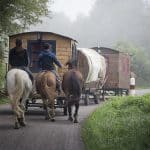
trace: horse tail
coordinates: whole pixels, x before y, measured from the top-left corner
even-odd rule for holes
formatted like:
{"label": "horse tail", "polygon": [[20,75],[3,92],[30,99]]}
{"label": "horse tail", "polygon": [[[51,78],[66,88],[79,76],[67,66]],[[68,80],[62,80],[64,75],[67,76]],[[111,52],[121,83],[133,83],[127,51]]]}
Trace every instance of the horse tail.
{"label": "horse tail", "polygon": [[46,97],[46,98],[50,99],[51,98],[50,95],[52,96],[53,91],[54,93],[52,86],[52,84],[49,84],[49,80],[50,80],[48,73],[47,72],[42,75],[44,76],[42,81],[44,82],[41,83],[41,87],[43,87],[43,89],[41,89]]}
{"label": "horse tail", "polygon": [[28,80],[24,83],[22,84],[24,84],[23,88],[23,92],[22,99],[25,100],[27,99],[29,95],[32,90],[32,82],[30,78],[28,78]]}
{"label": "horse tail", "polygon": [[20,74],[16,72],[15,75],[15,91],[16,99],[20,99],[22,97],[24,89],[24,86],[23,81],[20,75],[18,75]]}
{"label": "horse tail", "polygon": [[73,74],[70,78],[70,83],[71,85],[69,89],[71,94],[75,96],[76,97],[80,97],[82,92],[81,87],[80,81],[76,75],[74,71]]}

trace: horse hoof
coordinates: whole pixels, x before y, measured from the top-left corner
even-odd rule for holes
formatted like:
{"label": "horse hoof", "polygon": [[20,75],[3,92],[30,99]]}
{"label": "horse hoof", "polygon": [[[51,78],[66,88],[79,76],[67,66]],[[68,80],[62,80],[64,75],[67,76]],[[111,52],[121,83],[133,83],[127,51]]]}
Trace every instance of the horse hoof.
{"label": "horse hoof", "polygon": [[74,123],[78,123],[78,121],[76,120],[74,120]]}
{"label": "horse hoof", "polygon": [[23,127],[27,126],[26,125],[26,123],[24,122],[20,122],[20,125]]}
{"label": "horse hoof", "polygon": [[70,117],[67,119],[72,122],[74,120],[72,119],[74,118]]}
{"label": "horse hoof", "polygon": [[26,125],[26,123],[25,123],[23,118],[18,118],[18,123],[19,121],[20,126],[25,127]]}
{"label": "horse hoof", "polygon": [[50,118],[49,117],[45,117],[45,120],[50,120]]}
{"label": "horse hoof", "polygon": [[53,122],[55,122],[55,119],[53,118],[50,120]]}
{"label": "horse hoof", "polygon": [[16,122],[14,128],[15,129],[19,129],[20,127],[19,123]]}

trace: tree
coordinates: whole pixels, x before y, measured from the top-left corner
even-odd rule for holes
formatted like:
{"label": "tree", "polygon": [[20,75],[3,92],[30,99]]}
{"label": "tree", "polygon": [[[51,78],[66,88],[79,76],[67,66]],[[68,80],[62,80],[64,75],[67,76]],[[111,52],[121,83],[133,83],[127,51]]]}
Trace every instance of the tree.
{"label": "tree", "polygon": [[119,49],[117,50],[124,52],[128,52],[131,56],[131,71],[135,72],[136,76],[137,76],[136,81],[137,85],[140,86],[149,86],[150,84],[150,77],[149,79],[150,75],[150,58],[145,51],[145,50],[132,44],[125,42],[118,42],[115,47],[115,49]]}
{"label": "tree", "polygon": [[9,48],[7,48],[7,44],[8,34],[12,34],[20,32],[24,30],[30,26],[28,25],[39,23],[37,22],[41,22],[41,21],[40,17],[45,16],[49,16],[50,12],[48,8],[50,4],[51,0],[8,0],[0,0],[0,86],[4,79],[4,77],[3,79],[5,73],[4,73],[6,68],[4,67],[5,55],[7,55],[8,50],[5,50]]}
{"label": "tree", "polygon": [[29,25],[39,23],[37,22],[41,22],[40,16],[48,16],[50,12],[48,8],[49,4],[52,4],[47,2],[49,2],[49,0],[28,0],[30,1],[22,0],[0,0],[0,33],[7,33],[7,34],[20,32],[22,30],[26,29]]}

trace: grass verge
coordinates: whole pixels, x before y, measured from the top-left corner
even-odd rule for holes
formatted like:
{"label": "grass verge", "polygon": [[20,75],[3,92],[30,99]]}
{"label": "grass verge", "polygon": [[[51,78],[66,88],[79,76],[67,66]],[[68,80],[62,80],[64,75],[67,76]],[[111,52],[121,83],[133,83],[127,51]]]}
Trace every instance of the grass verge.
{"label": "grass verge", "polygon": [[116,97],[105,103],[100,107],[92,114],[89,117],[85,122],[85,123],[82,129],[82,135],[86,148],[86,150],[149,150],[150,148],[150,95],[144,95],[146,96],[138,97]]}

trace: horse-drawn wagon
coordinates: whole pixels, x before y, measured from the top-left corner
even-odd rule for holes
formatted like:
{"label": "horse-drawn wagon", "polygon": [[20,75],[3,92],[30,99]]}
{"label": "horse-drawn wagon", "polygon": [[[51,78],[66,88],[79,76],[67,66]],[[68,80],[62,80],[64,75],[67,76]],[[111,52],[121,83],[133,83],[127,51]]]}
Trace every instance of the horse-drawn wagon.
{"label": "horse-drawn wagon", "polygon": [[[116,94],[128,93],[129,88],[130,70],[130,56],[127,54],[111,49],[102,47],[100,48],[95,48],[89,49],[85,48],[79,49],[76,48],[77,41],[69,37],[54,33],[50,32],[39,32],[26,32],[13,35],[9,36],[9,47],[10,49],[14,47],[16,38],[21,38],[23,41],[23,47],[27,49],[29,53],[30,61],[30,65],[29,67],[33,74],[39,73],[39,69],[37,63],[39,54],[41,50],[44,43],[46,42],[52,45],[53,51],[62,64],[65,64],[69,59],[77,60],[77,69],[82,73],[85,80],[84,88],[83,92],[84,100],[85,104],[88,104],[89,98],[93,95],[95,103],[98,103],[100,98],[104,98],[105,93],[108,91],[112,91]],[[57,97],[56,103],[55,107],[63,107],[63,101],[64,97]],[[67,70],[67,66],[63,69],[59,69],[57,70],[61,78]],[[31,103],[27,100],[27,106],[36,106],[41,104],[34,103],[37,102],[33,99]],[[98,52],[100,49],[100,53]]]}
{"label": "horse-drawn wagon", "polygon": [[104,99],[104,96],[108,94],[121,95],[125,94],[127,95],[129,91],[130,71],[130,55],[126,53],[120,52],[116,50],[108,48],[101,47],[99,48],[95,47],[95,48],[88,49],[86,48],[78,49],[78,68],[81,72],[82,73],[85,80],[84,91],[83,89],[84,101],[86,105],[87,105],[91,96],[91,94],[93,98],[95,103],[99,103],[99,99]]}
{"label": "horse-drawn wagon", "polygon": [[123,94],[127,95],[129,91],[130,85],[130,68],[131,64],[130,55],[127,53],[120,52],[116,50],[104,47],[102,47],[98,48],[96,47],[92,49],[94,49],[98,52],[103,56],[104,56],[106,61],[107,67],[107,78],[106,82],[103,87],[103,93],[101,94],[105,95],[110,92],[114,94],[115,95],[123,95]]}
{"label": "horse-drawn wagon", "polygon": [[[9,47],[10,49],[14,47],[15,45],[15,40],[18,38],[22,39],[23,43],[23,47],[27,49],[29,54],[30,64],[29,68],[34,75],[36,75],[40,70],[38,66],[38,56],[42,49],[43,45],[45,42],[50,44],[52,46],[52,50],[54,54],[55,53],[57,57],[60,61],[63,65],[64,64],[70,59],[74,59],[74,58],[76,54],[76,45],[77,41],[69,37],[62,35],[50,32],[42,32],[37,31],[33,32],[27,32],[16,34],[9,36]],[[27,101],[27,105],[26,107],[30,106],[34,107],[41,106],[41,103],[36,102],[37,97],[36,96],[32,98],[32,101]],[[55,105],[55,107],[60,107],[60,108],[64,107],[62,100],[64,98],[59,97],[58,96]],[[58,69],[56,68],[61,78],[65,72],[67,71],[67,67],[63,67],[63,69]]]}
{"label": "horse-drawn wagon", "polygon": [[92,96],[96,104],[98,103],[101,95],[101,90],[105,82],[106,78],[106,67],[105,58],[94,50],[94,49],[83,48],[79,48],[78,50],[77,65],[78,70],[83,74],[84,82],[83,97],[85,105],[88,105],[89,101],[89,98]]}

